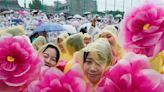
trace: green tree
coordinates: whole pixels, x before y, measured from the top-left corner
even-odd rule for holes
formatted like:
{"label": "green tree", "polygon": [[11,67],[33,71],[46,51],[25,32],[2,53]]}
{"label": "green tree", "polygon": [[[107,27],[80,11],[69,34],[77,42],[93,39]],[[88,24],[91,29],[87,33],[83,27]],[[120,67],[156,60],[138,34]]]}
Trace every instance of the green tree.
{"label": "green tree", "polygon": [[43,10],[44,10],[44,6],[41,2],[40,0],[33,0],[32,3],[29,4],[30,9]]}
{"label": "green tree", "polygon": [[119,10],[114,11],[110,10],[112,11],[105,11],[106,14],[112,14],[114,17],[119,14],[123,16],[124,16],[124,12],[123,11],[119,11]]}
{"label": "green tree", "polygon": [[7,2],[7,0],[3,0],[5,8],[6,7],[7,8],[8,7]]}

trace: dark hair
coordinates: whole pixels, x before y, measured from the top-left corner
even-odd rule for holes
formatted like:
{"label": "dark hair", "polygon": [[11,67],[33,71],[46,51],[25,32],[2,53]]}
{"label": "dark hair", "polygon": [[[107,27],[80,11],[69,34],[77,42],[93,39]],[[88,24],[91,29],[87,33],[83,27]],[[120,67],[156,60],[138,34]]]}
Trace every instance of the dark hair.
{"label": "dark hair", "polygon": [[86,61],[87,55],[88,57],[89,52],[84,52],[83,59],[83,63],[87,62]]}
{"label": "dark hair", "polygon": [[48,45],[43,51],[43,52],[47,51],[45,50],[49,48],[54,48],[56,51],[56,62],[57,64],[60,57],[60,53],[57,47],[50,44],[48,44]]}
{"label": "dark hair", "polygon": [[87,27],[83,28],[81,28],[80,31],[81,32],[84,34],[85,33],[87,33]]}
{"label": "dark hair", "polygon": [[118,26],[114,26],[117,31],[119,29]]}
{"label": "dark hair", "polygon": [[69,37],[71,34],[72,33],[68,33]]}

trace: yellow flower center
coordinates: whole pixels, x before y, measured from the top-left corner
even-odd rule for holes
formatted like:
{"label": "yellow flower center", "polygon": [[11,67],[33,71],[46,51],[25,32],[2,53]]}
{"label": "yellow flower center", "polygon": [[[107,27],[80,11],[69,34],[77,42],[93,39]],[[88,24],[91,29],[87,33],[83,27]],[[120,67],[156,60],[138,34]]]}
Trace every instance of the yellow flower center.
{"label": "yellow flower center", "polygon": [[7,56],[7,61],[10,62],[14,62],[15,60],[15,58],[11,56]]}
{"label": "yellow flower center", "polygon": [[143,27],[144,30],[147,31],[149,29],[150,25],[151,24],[145,24]]}

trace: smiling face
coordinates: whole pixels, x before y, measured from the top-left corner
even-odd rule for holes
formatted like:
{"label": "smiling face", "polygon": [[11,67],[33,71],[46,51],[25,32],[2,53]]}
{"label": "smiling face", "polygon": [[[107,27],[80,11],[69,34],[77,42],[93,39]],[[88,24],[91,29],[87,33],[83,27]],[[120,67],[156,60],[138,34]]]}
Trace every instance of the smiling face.
{"label": "smiling face", "polygon": [[57,58],[56,51],[54,48],[49,48],[51,47],[48,48],[42,53],[45,65],[49,67],[53,67],[56,66],[57,62],[56,56]]}
{"label": "smiling face", "polygon": [[105,32],[100,35],[102,38],[107,38],[108,42],[112,45],[110,46],[114,46],[115,42],[115,40],[113,36],[111,36],[113,35],[107,32]]}
{"label": "smiling face", "polygon": [[[94,85],[98,83],[101,78],[102,75],[105,69],[106,68],[96,62],[94,57],[91,53],[87,53],[89,54],[87,55],[83,65],[83,69],[86,76],[90,82]],[[101,62],[100,60],[99,62]]]}
{"label": "smiling face", "polygon": [[87,45],[91,42],[91,38],[89,38],[85,37],[84,40],[84,44]]}
{"label": "smiling face", "polygon": [[61,38],[56,39],[59,40],[57,42],[60,49],[62,52],[64,50],[63,43],[63,39]]}

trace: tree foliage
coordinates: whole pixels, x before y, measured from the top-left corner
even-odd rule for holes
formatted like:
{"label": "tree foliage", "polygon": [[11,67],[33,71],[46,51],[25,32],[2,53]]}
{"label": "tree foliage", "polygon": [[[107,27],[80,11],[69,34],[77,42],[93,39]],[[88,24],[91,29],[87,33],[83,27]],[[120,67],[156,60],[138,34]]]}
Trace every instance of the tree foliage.
{"label": "tree foliage", "polygon": [[44,7],[40,0],[32,0],[32,3],[29,4],[30,9],[43,10]]}
{"label": "tree foliage", "polygon": [[123,16],[124,16],[124,12],[122,11],[117,10],[115,11],[105,11],[107,15],[108,14],[112,14],[114,17],[119,14]]}

